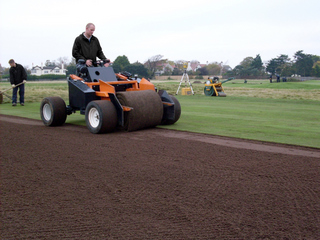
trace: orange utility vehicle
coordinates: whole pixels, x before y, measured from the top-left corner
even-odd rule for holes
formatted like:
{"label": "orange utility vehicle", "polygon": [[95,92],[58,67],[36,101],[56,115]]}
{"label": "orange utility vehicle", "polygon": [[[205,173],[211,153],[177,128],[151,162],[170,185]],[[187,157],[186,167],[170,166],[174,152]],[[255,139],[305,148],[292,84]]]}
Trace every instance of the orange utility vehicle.
{"label": "orange utility vehicle", "polygon": [[101,64],[96,67],[88,67],[85,74],[72,75],[68,78],[69,96],[69,105],[66,105],[64,100],[59,97],[47,97],[42,100],[40,108],[41,119],[46,126],[59,126],[65,123],[67,116],[78,111],[85,116],[86,123],[87,127],[91,133],[102,133],[111,132],[117,129],[129,131],[152,127],[162,124],[164,125],[173,124],[180,118],[181,110],[180,103],[175,97],[170,95],[165,90],[157,90],[153,84],[144,78],[132,78],[131,74],[124,72],[115,74],[112,67],[105,67]]}

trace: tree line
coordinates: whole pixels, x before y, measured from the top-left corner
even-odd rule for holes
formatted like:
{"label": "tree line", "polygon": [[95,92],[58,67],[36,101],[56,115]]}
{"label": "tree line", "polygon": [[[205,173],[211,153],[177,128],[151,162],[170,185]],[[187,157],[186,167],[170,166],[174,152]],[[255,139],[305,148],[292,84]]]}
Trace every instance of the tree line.
{"label": "tree line", "polygon": [[[299,50],[294,55],[292,60],[287,55],[283,54],[264,63],[261,58],[260,54],[258,54],[254,57],[246,57],[236,67],[232,68],[226,64],[215,62],[210,63],[194,71],[188,71],[189,75],[201,76],[214,75],[221,75],[226,77],[249,78],[263,78],[267,77],[271,74],[289,77],[293,75],[299,75],[305,77],[320,77],[320,56],[304,53],[303,50]],[[126,71],[147,78],[153,78],[161,69],[162,75],[182,75],[184,71],[183,65],[186,61],[182,60],[172,61],[164,59],[162,55],[156,55],[151,57],[143,64],[138,62],[130,64],[128,58],[124,55],[116,58],[112,66],[116,72]],[[169,68],[163,68],[165,63],[175,67],[173,69]],[[191,62],[197,63],[197,60],[192,60]]]}
{"label": "tree line", "polygon": [[[287,55],[283,54],[264,63],[258,53],[255,57],[245,57],[236,67],[232,68],[226,64],[215,62],[213,62],[199,68],[195,71],[188,71],[188,75],[195,75],[197,77],[205,76],[209,75],[242,78],[264,78],[269,76],[270,74],[275,75],[286,76],[299,75],[305,77],[320,77],[320,56],[304,53],[303,50],[298,50],[294,55],[292,60]],[[115,72],[128,72],[134,75],[137,74],[139,77],[152,78],[157,74],[168,75],[182,75],[184,71],[183,64],[188,61],[181,60],[173,61],[163,58],[163,55],[156,55],[151,57],[143,64],[139,62],[130,63],[128,57],[124,55],[123,56],[119,56],[113,61],[112,66]],[[72,74],[76,74],[76,63],[73,57],[69,63],[67,57],[61,58],[54,61],[47,60],[44,66],[57,66],[61,68],[63,63],[65,69],[67,69],[67,75]],[[44,78],[31,75],[31,71],[27,66],[28,79],[33,80]],[[3,71],[3,78],[9,77],[9,68],[5,68]],[[46,75],[46,79],[55,79],[58,77],[53,75],[51,77]],[[200,63],[196,60],[192,60],[191,63]],[[165,68],[166,65],[174,66]],[[67,76],[59,76],[63,78]]]}
{"label": "tree line", "polygon": [[320,77],[320,56],[309,54],[305,54],[302,50],[298,50],[294,55],[292,61],[287,55],[283,54],[275,58],[273,58],[264,65],[259,54],[255,58],[251,57],[246,58],[238,65],[233,69],[227,72],[226,71],[226,75],[232,76],[236,76],[244,78],[250,78],[268,75],[272,74],[273,75],[287,76],[298,75],[305,77]]}

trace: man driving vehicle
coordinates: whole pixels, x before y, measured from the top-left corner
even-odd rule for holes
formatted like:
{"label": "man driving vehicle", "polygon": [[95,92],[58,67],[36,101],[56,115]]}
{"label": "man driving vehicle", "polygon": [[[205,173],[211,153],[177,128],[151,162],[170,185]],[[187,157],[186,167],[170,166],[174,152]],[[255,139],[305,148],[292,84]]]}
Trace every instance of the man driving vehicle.
{"label": "man driving vehicle", "polygon": [[97,57],[102,60],[105,67],[108,67],[110,63],[110,60],[106,58],[103,52],[97,37],[93,36],[95,29],[95,25],[92,23],[88,23],[86,26],[86,30],[75,39],[72,51],[72,56],[76,59],[77,67],[78,74],[82,74],[87,75],[87,68],[85,67],[97,66]]}

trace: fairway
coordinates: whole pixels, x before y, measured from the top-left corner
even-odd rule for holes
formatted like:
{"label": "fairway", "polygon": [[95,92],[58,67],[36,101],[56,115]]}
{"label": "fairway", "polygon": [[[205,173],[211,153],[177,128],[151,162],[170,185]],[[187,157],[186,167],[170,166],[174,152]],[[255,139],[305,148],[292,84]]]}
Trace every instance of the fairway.
{"label": "fairway", "polygon": [[[315,80],[300,82],[270,83],[266,80],[249,80],[245,85],[242,80],[235,80],[223,84],[227,97],[208,97],[203,94],[204,84],[193,84],[195,95],[188,96],[176,95],[180,102],[182,109],[181,117],[176,124],[168,126],[158,126],[163,128],[239,138],[297,145],[320,148],[319,108],[320,104],[320,81]],[[42,98],[50,96],[59,96],[68,102],[68,92],[67,81],[51,81],[49,82],[27,82],[26,87],[26,106],[12,107],[8,98],[4,96],[4,101],[1,105],[1,114],[25,117],[40,120],[39,108]],[[174,96],[180,81],[152,81],[158,89],[164,89]],[[67,123],[85,125],[85,117],[77,113],[68,116]],[[0,83],[1,91],[11,86],[7,83]],[[11,91],[6,92],[11,96]]]}
{"label": "fairway", "polygon": [[320,131],[318,122],[319,118],[319,112],[317,112],[319,105],[318,101],[268,99],[244,97],[229,97],[225,98],[196,96],[181,96],[178,98],[182,106],[182,116],[177,124],[165,128],[187,131],[250,139],[306,146],[320,147]]}

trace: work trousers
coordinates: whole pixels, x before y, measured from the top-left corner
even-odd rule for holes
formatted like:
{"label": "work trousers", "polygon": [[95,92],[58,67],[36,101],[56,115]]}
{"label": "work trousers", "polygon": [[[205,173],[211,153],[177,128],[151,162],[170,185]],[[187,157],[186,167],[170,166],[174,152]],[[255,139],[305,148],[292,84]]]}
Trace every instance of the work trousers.
{"label": "work trousers", "polygon": [[23,103],[24,103],[24,98],[25,88],[25,84],[22,84],[18,86],[14,88],[13,87],[12,98],[12,103],[17,103],[17,94],[19,88],[19,98],[20,104]]}

